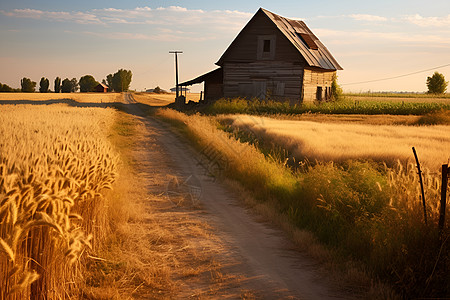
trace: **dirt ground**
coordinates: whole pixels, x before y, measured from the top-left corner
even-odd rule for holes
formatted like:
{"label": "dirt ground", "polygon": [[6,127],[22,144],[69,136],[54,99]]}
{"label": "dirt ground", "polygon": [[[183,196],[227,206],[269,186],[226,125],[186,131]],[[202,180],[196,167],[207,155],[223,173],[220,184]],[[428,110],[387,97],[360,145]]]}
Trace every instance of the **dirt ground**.
{"label": "dirt ground", "polygon": [[[317,263],[303,254],[286,238],[282,232],[260,221],[243,207],[239,194],[209,175],[206,171],[197,152],[192,149],[163,123],[142,114],[132,95],[125,93],[124,102],[129,104],[127,109],[139,124],[139,130],[133,152],[136,171],[141,180],[138,187],[144,190],[148,224],[143,224],[150,228],[156,224],[170,234],[169,238],[180,242],[171,244],[170,249],[161,247],[162,252],[166,251],[169,262],[171,282],[175,287],[169,296],[161,290],[162,296],[181,299],[187,298],[270,299],[349,299],[354,298],[332,283],[320,270]],[[142,284],[133,295],[138,299],[158,298],[153,287]]]}

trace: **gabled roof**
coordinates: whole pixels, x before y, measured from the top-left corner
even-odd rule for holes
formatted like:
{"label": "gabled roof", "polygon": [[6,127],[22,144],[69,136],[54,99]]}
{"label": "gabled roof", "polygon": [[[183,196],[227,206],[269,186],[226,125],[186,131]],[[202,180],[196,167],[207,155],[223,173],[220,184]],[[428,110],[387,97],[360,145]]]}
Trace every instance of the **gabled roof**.
{"label": "gabled roof", "polygon": [[[310,67],[316,67],[329,70],[342,70],[342,67],[337,62],[328,50],[312,32],[303,21],[288,19],[273,13],[260,7],[255,16],[260,12],[269,18],[277,28],[291,43],[304,58]],[[216,64],[218,65],[222,65],[227,52],[233,45],[239,36],[237,36]],[[251,23],[254,17],[253,17],[246,26]]]}

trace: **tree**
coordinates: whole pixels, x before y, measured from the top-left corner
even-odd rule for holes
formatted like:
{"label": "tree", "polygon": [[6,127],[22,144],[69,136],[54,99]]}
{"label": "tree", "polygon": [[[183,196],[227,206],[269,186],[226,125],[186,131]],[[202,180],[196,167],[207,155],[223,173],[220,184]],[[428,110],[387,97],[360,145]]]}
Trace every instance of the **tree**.
{"label": "tree", "polygon": [[54,89],[55,93],[60,93],[61,89],[61,79],[60,77],[56,77],[54,83]]}
{"label": "tree", "polygon": [[107,87],[108,85],[108,90],[112,92],[113,90],[114,92],[113,85],[113,76],[114,75],[111,74],[107,75],[106,80],[107,81],[103,80],[102,83],[104,83]]}
{"label": "tree", "polygon": [[443,74],[436,72],[431,76],[433,77],[427,77],[427,82],[426,82],[428,89],[428,93],[438,94],[442,94],[445,93],[447,88],[448,82],[445,81],[445,78]]}
{"label": "tree", "polygon": [[49,92],[49,80],[46,78],[42,77],[40,81],[40,85],[39,90],[40,93],[45,93]]}
{"label": "tree", "polygon": [[110,91],[120,92],[127,91],[131,82],[132,78],[132,72],[129,70],[121,69],[114,73],[113,75],[109,74],[106,79],[107,81],[107,87],[108,85]]}
{"label": "tree", "polygon": [[158,93],[158,94],[162,92],[161,88],[158,86],[156,87],[155,87],[153,91],[154,93]]}
{"label": "tree", "polygon": [[72,85],[71,81],[67,78],[62,81],[61,90],[62,93],[70,93],[72,89]]}
{"label": "tree", "polygon": [[94,91],[94,88],[99,84],[92,75],[86,75],[82,77],[79,80],[80,92],[90,92]]}
{"label": "tree", "polygon": [[0,92],[13,92],[14,90],[9,86],[5,84],[0,83]]}
{"label": "tree", "polygon": [[71,80],[70,80],[67,78],[62,81],[61,90],[61,92],[66,93],[76,92],[78,89],[78,83],[76,78],[74,78]]}
{"label": "tree", "polygon": [[72,78],[71,81],[72,85],[72,89],[71,92],[77,92],[79,88],[79,84],[76,78]]}
{"label": "tree", "polygon": [[35,92],[36,82],[32,81],[28,78],[23,77],[25,78],[21,79],[21,91],[24,92]]}

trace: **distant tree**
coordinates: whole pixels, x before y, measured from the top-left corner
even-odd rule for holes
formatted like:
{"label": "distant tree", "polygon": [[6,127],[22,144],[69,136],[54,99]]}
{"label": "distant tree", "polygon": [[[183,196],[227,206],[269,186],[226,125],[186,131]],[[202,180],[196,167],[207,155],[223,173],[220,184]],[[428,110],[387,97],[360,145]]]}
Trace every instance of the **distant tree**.
{"label": "distant tree", "polygon": [[114,91],[113,84],[113,76],[114,75],[111,74],[107,75],[106,80],[106,84],[108,87],[109,91],[112,91],[110,92]]}
{"label": "distant tree", "polygon": [[72,85],[71,81],[67,78],[62,81],[61,90],[62,93],[70,93],[72,89]]}
{"label": "distant tree", "polygon": [[15,90],[9,86],[5,84],[0,83],[0,92],[12,92]]}
{"label": "distant tree", "polygon": [[79,84],[76,78],[72,78],[71,80],[72,88],[71,92],[77,92],[79,88]]}
{"label": "distant tree", "polygon": [[32,81],[28,78],[23,77],[25,78],[21,79],[21,91],[24,92],[35,92],[36,82]]}
{"label": "distant tree", "polygon": [[94,88],[99,84],[92,75],[86,75],[82,77],[79,80],[80,92],[90,92],[94,91]]}
{"label": "distant tree", "polygon": [[128,91],[132,78],[132,72],[129,70],[121,69],[119,70],[113,74],[114,75],[110,74],[107,76],[108,85],[109,83],[112,85],[107,87],[110,87],[110,90],[114,90],[115,92],[119,92]]}
{"label": "distant tree", "polygon": [[156,87],[155,87],[153,91],[154,93],[158,93],[158,94],[162,92],[162,89],[158,86]]}
{"label": "distant tree", "polygon": [[441,94],[445,93],[448,85],[448,82],[445,81],[445,78],[443,74],[436,72],[430,77],[427,77],[427,82],[426,82],[428,89],[428,93],[437,94]]}
{"label": "distant tree", "polygon": [[61,90],[61,92],[66,93],[76,92],[78,89],[78,83],[75,77],[74,79],[70,80],[67,78],[62,81]]}
{"label": "distant tree", "polygon": [[42,77],[40,81],[40,85],[39,90],[40,93],[45,93],[49,92],[49,80],[46,78]]}
{"label": "distant tree", "polygon": [[56,77],[54,83],[54,89],[55,93],[60,93],[61,89],[61,79],[60,77]]}

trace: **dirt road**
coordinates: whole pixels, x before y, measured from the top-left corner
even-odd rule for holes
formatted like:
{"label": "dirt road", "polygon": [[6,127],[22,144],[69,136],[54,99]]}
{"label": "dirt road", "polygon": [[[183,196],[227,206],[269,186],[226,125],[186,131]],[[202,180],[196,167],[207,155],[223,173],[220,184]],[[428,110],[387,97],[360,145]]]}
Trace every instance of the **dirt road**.
{"label": "dirt road", "polygon": [[[143,114],[130,93],[124,95],[124,102],[130,104],[127,109],[141,125],[142,131],[135,147],[138,171],[150,195],[165,193],[165,198],[159,200],[160,207],[164,201],[164,215],[174,212],[173,220],[181,210],[189,214],[189,218],[198,219],[209,225],[209,233],[198,236],[192,236],[190,247],[196,247],[199,252],[209,253],[213,260],[220,264],[222,291],[205,298],[246,298],[269,299],[350,299],[349,295],[345,295],[331,284],[318,270],[317,263],[296,251],[294,245],[285,238],[282,232],[256,220],[254,216],[241,206],[240,195],[208,175],[200,161],[199,154],[164,124]],[[191,279],[179,279],[177,284],[182,285],[175,298],[184,298],[197,294],[202,284]],[[225,286],[226,278],[233,278],[233,284]],[[180,223],[178,230],[182,231],[184,225]],[[165,179],[163,184],[156,177]],[[145,298],[144,290],[140,298]]]}

